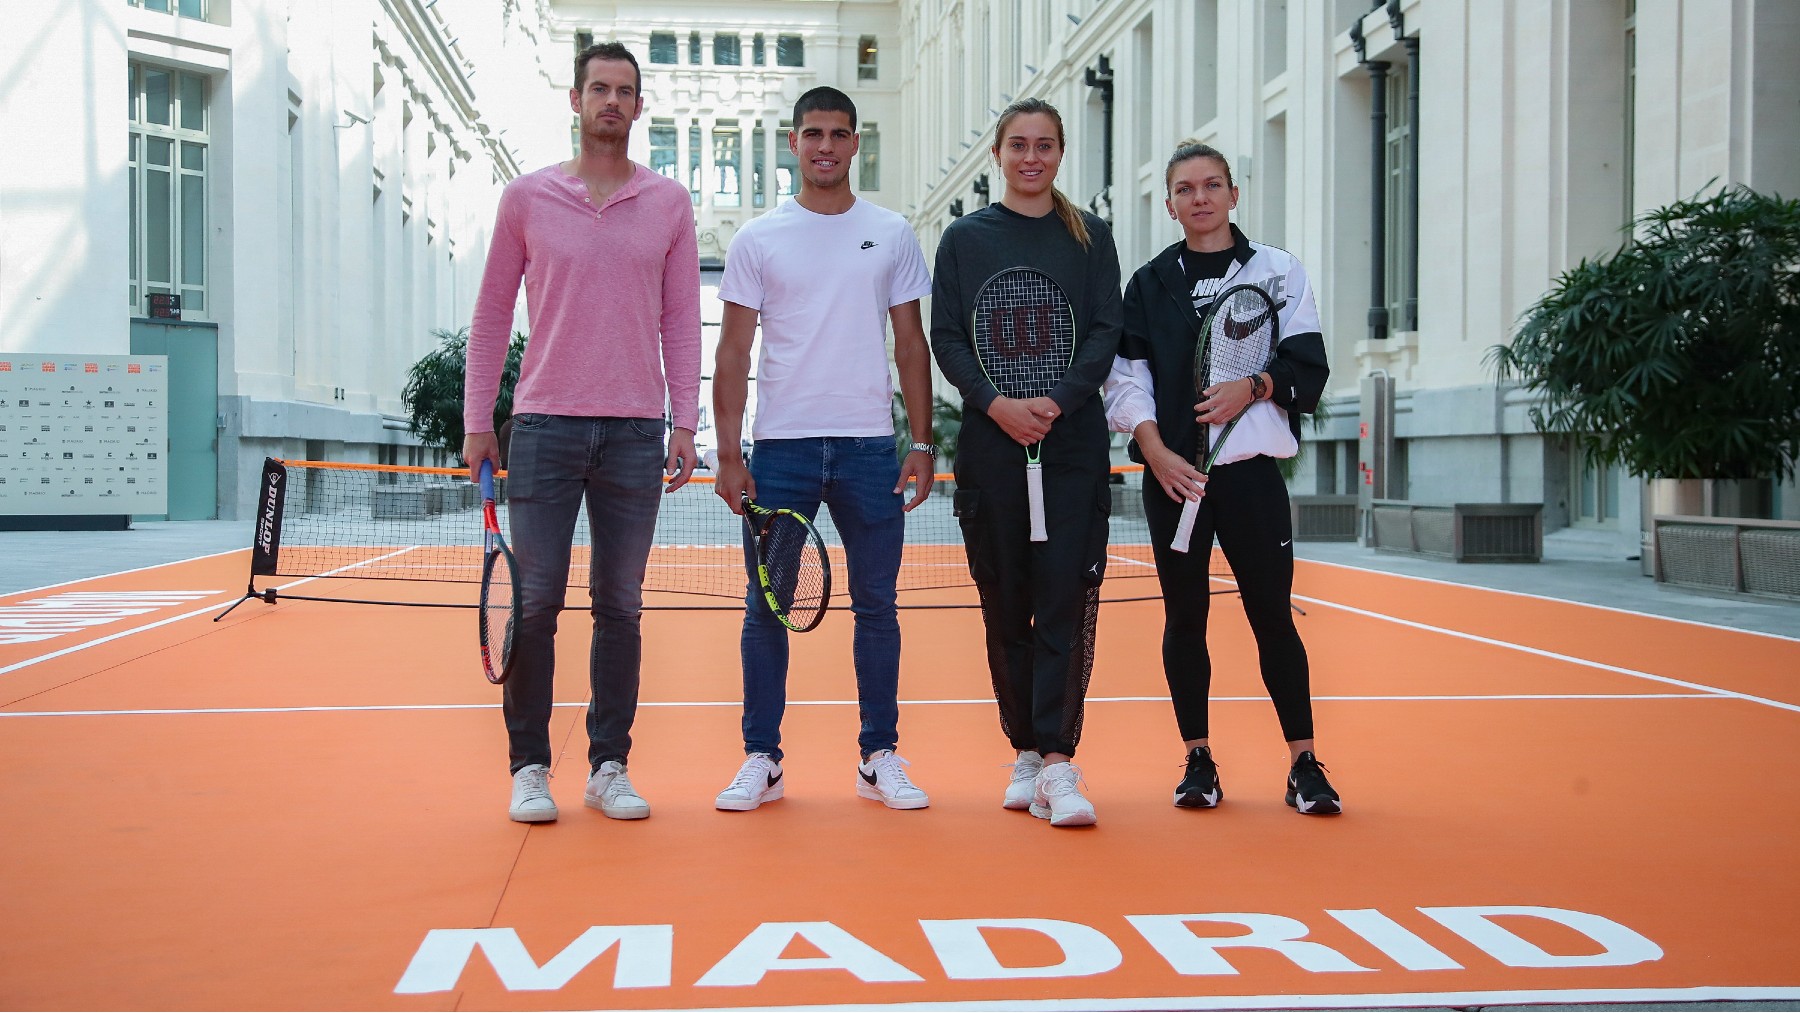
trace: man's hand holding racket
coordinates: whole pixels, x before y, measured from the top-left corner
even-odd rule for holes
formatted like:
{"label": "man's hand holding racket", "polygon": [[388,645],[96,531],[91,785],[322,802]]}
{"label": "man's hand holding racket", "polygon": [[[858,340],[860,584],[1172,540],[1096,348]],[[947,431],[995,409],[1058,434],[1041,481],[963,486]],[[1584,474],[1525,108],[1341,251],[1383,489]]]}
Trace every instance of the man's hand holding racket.
{"label": "man's hand holding racket", "polygon": [[742,503],[746,498],[754,500],[756,496],[755,484],[747,465],[740,454],[720,451],[714,483],[715,494],[725,501],[734,514],[743,515]]}
{"label": "man's hand holding racket", "polygon": [[501,466],[498,438],[494,431],[479,433],[469,433],[465,435],[463,458],[469,469],[471,482],[479,483],[481,466],[484,461],[489,463],[492,470],[499,470]]}

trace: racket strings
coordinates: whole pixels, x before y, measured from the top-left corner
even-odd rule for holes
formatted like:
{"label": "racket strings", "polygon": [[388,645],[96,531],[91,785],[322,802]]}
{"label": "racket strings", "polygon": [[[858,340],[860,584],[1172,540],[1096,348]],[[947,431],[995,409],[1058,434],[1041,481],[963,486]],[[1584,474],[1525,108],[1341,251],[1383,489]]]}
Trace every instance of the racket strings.
{"label": "racket strings", "polygon": [[1047,396],[1063,376],[1074,350],[1074,330],[1068,298],[1051,279],[1037,271],[1014,269],[986,282],[977,298],[973,322],[975,350],[991,381],[1002,395],[1018,399]]}
{"label": "racket strings", "polygon": [[516,620],[515,597],[515,576],[512,565],[503,553],[496,551],[490,553],[484,563],[484,577],[478,614],[480,626],[480,641],[486,649],[492,652],[492,663],[497,671],[503,671],[511,653]]}
{"label": "racket strings", "polygon": [[1271,302],[1258,292],[1239,290],[1214,307],[1209,322],[1205,371],[1207,385],[1242,379],[1263,371],[1268,366],[1273,350],[1273,336],[1277,325],[1276,312]]}
{"label": "racket strings", "polygon": [[821,546],[806,526],[790,516],[783,514],[772,519],[763,540],[763,564],[767,569],[770,588],[782,610],[798,623],[804,624],[825,607],[825,560]]}

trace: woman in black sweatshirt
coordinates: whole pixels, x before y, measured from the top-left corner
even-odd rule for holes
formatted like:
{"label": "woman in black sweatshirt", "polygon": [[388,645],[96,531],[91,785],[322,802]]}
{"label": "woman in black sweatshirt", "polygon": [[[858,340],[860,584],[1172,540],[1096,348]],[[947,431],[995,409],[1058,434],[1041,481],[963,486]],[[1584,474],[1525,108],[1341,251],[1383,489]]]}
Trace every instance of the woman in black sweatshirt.
{"label": "woman in black sweatshirt", "polygon": [[[1106,388],[1108,422],[1114,430],[1132,434],[1131,456],[1148,467],[1143,501],[1164,601],[1163,663],[1186,753],[1186,771],[1173,796],[1177,807],[1213,808],[1223,797],[1210,750],[1208,716],[1211,670],[1206,639],[1209,605],[1209,557],[1214,536],[1229,561],[1257,644],[1262,678],[1276,709],[1291,758],[1285,801],[1303,815],[1340,813],[1341,803],[1314,754],[1308,660],[1289,608],[1294,569],[1288,494],[1275,460],[1297,453],[1300,414],[1316,411],[1328,374],[1320,323],[1309,280],[1299,260],[1284,250],[1251,242],[1229,219],[1239,195],[1224,155],[1208,145],[1183,141],[1166,167],[1167,210],[1181,225],[1185,236],[1135,272],[1124,294],[1124,334]],[[1277,304],[1281,341],[1264,373],[1196,391],[1192,363],[1201,320],[1219,293],[1243,284],[1257,285]],[[1174,552],[1169,546],[1186,499],[1201,499],[1189,552]],[[1197,450],[1217,440],[1224,424],[1243,413],[1207,476],[1194,467]]]}
{"label": "woman in black sweatshirt", "polygon": [[[1003,804],[1066,827],[1095,823],[1095,809],[1081,793],[1080,771],[1071,763],[1080,736],[1086,687],[1091,672],[1109,512],[1107,426],[1099,389],[1115,356],[1120,328],[1119,266],[1110,230],[1100,218],[1079,211],[1053,184],[1065,148],[1061,118],[1053,107],[1035,98],[1008,105],[997,123],[993,154],[1007,186],[1002,201],[952,222],[939,245],[934,276],[931,343],[940,369],[964,396],[964,421],[955,468],[955,506],[983,611],[988,661],[1002,726],[1018,756]],[[1018,399],[1001,396],[977,360],[971,339],[976,297],[989,278],[1025,266],[1047,275],[1067,298],[1075,336],[1074,356],[1049,396]],[[1040,441],[1047,541],[1031,542],[1027,505],[1026,448]],[[1016,316],[1028,330],[1061,309],[1034,307]]]}

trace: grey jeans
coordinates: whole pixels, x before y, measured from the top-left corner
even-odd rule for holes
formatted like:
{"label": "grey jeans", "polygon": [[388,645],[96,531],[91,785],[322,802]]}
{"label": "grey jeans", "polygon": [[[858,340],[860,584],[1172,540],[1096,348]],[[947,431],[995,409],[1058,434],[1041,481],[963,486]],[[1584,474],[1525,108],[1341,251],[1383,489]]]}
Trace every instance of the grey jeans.
{"label": "grey jeans", "polygon": [[626,760],[638,698],[641,655],[640,618],[643,584],[661,494],[666,425],[662,419],[557,416],[525,412],[514,416],[509,450],[507,495],[519,581],[513,669],[503,691],[512,772],[532,763],[551,765],[549,723],[554,702],[554,637],[568,586],[574,528],[584,498],[593,536],[589,574],[593,625],[589,671],[591,698],[587,718],[590,769],[608,760]]}

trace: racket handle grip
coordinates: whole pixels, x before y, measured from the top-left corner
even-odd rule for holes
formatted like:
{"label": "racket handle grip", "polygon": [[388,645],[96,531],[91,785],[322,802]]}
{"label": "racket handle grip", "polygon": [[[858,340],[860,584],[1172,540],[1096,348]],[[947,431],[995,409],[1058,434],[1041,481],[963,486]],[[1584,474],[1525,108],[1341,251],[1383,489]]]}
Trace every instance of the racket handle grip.
{"label": "racket handle grip", "polygon": [[1185,553],[1189,550],[1192,534],[1196,520],[1200,499],[1184,500],[1183,509],[1170,546],[1173,551]]}
{"label": "racket handle grip", "polygon": [[479,469],[479,481],[483,500],[491,501],[495,499],[493,472],[493,464],[491,460],[483,459]]}
{"label": "racket handle grip", "polygon": [[1035,461],[1027,463],[1026,474],[1030,523],[1030,540],[1034,542],[1043,542],[1048,540],[1045,518],[1043,480],[1041,463]]}

